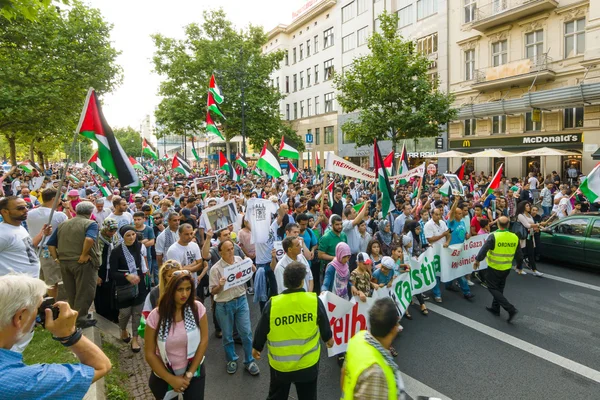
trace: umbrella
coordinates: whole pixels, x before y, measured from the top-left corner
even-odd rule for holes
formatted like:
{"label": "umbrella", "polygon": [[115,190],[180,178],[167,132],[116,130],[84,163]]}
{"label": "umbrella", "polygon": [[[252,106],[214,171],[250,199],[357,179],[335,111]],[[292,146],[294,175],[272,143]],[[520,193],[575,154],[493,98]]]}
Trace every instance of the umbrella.
{"label": "umbrella", "polygon": [[436,154],[438,158],[461,158],[470,157],[470,154],[462,152],[451,150],[453,151],[449,151]]}
{"label": "umbrella", "polygon": [[545,147],[540,148],[520,153],[513,154],[512,157],[525,157],[546,156],[564,156],[581,155],[578,153]]}
{"label": "umbrella", "polygon": [[510,157],[514,155],[514,153],[508,152],[502,150],[496,149],[489,149],[482,151],[468,155],[468,157],[477,158],[501,158]]}

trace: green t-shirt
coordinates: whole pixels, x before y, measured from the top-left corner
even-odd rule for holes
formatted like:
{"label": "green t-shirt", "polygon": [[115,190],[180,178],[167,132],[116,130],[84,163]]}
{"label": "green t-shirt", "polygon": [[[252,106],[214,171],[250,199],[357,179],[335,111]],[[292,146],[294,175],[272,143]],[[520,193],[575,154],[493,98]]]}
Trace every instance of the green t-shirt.
{"label": "green t-shirt", "polygon": [[[335,256],[335,250],[338,243],[342,242],[347,243],[347,235],[342,231],[338,237],[333,231],[330,230],[321,237],[319,241],[319,245],[318,249],[323,252],[331,256]],[[324,267],[331,261],[321,260],[321,264],[322,268],[326,268]]]}

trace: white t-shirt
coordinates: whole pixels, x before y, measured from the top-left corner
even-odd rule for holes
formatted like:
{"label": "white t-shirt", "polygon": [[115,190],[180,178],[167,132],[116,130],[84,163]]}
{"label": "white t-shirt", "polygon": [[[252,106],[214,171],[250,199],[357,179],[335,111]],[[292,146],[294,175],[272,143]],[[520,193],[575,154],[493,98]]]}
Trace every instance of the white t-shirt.
{"label": "white t-shirt", "polygon": [[[158,255],[162,255],[168,252],[168,248],[166,249],[165,250],[166,233],[169,228],[168,227],[160,233],[156,239],[155,248],[156,254]],[[172,230],[171,232],[173,236],[173,243],[171,246],[176,243],[179,239],[179,235],[178,230],[174,232]]]}
{"label": "white t-shirt", "polygon": [[557,217],[560,219],[564,218],[569,215],[570,211],[572,211],[572,208],[571,203],[569,197],[565,196],[560,200],[560,201],[557,207],[556,214],[557,212]]}
{"label": "white t-shirt", "polygon": [[[284,279],[283,277],[285,269],[288,265],[294,261],[287,254],[278,262],[274,272],[277,283],[278,289],[278,293],[280,293],[287,289],[284,284]],[[305,265],[307,272],[305,277],[303,287],[307,292],[309,287],[309,282],[313,280],[313,276],[311,271],[310,266],[306,258],[301,254],[297,257],[296,261],[301,263]]]}
{"label": "white t-shirt", "polygon": [[[562,193],[563,192],[558,191],[554,196],[553,201],[553,205],[552,212],[554,213],[558,213],[558,207],[560,203],[560,199],[561,201],[564,196]],[[558,198],[559,200],[559,204],[557,204],[555,203]]]}
{"label": "white t-shirt", "polygon": [[538,182],[537,178],[533,177],[530,177],[528,181],[528,182],[530,185],[530,189],[533,190],[537,190],[537,186],[539,182]]}
{"label": "white t-shirt", "polygon": [[133,223],[133,215],[128,212],[123,212],[122,215],[115,215],[113,211],[108,217],[108,218],[112,218],[116,220],[119,228],[126,225],[132,225]]}
{"label": "white t-shirt", "polygon": [[349,246],[352,254],[356,254],[359,252],[360,242],[360,235],[358,231],[358,225],[353,226],[353,220],[343,220],[343,226],[342,230],[346,233],[347,237],[347,243]]}
{"label": "white t-shirt", "polygon": [[[47,223],[51,212],[51,208],[45,207],[39,207],[28,212],[27,219],[27,225],[29,230],[29,234],[32,239],[40,232],[43,227],[43,225]],[[52,223],[51,223],[53,231],[55,231],[59,225],[61,223],[69,219],[68,218],[65,213],[59,211],[55,211],[52,218]],[[49,237],[46,237],[44,244],[48,241]]]}
{"label": "white t-shirt", "polygon": [[256,259],[256,265],[263,264],[269,264],[272,258],[271,253],[274,247],[274,243],[277,237],[277,233],[276,232],[278,228],[277,222],[275,219],[272,223],[268,231],[269,233],[268,239],[266,243],[255,243]]}
{"label": "white t-shirt", "polygon": [[245,216],[250,223],[252,238],[251,243],[259,244],[260,243],[268,243],[270,234],[269,230],[272,223],[272,215],[276,213],[278,208],[276,204],[268,200],[260,199],[250,199],[247,204],[247,208]]}
{"label": "white t-shirt", "polygon": [[[202,259],[201,252],[199,247],[196,243],[190,242],[187,246],[183,246],[177,242],[171,245],[167,251],[167,255],[166,260],[170,260],[172,259],[176,260],[183,266],[189,265],[198,260]],[[194,279],[198,276],[194,271],[193,275]]]}
{"label": "white t-shirt", "polygon": [[15,226],[2,222],[0,225],[0,276],[13,272],[20,273],[24,273],[39,279],[40,263],[31,238],[26,229],[22,226]]}
{"label": "white t-shirt", "polygon": [[[437,224],[431,219],[425,224],[424,229],[425,239],[431,238],[435,236],[439,236],[440,235],[448,230],[446,223],[440,219],[439,224]],[[442,238],[435,242],[443,245],[446,241],[446,237],[444,235]]]}

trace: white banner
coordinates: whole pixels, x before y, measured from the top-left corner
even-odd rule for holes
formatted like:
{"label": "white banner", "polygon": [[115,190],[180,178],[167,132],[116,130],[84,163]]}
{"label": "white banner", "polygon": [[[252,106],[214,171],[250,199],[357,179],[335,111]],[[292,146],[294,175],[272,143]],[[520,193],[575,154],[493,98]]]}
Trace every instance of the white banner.
{"label": "white banner", "polygon": [[[441,263],[444,267],[439,275],[442,282],[448,282],[472,272],[475,259],[479,251],[487,239],[488,235],[477,235],[467,240],[461,244],[452,245],[445,249],[441,248]],[[487,268],[487,261],[484,259],[480,264],[479,270]]]}
{"label": "white banner", "polygon": [[404,179],[402,180],[407,180],[414,176],[421,177],[424,175],[425,171],[425,163],[423,163],[423,164],[406,172],[402,174],[390,177],[389,180],[394,182]]}
{"label": "white banner", "polygon": [[224,268],[224,276],[226,280],[223,290],[238,286],[243,284],[250,280],[253,274],[252,268],[253,266],[252,259],[247,258],[240,262]]}
{"label": "white banner", "polygon": [[335,155],[332,153],[328,153],[325,165],[325,171],[338,174],[345,176],[368,181],[375,182],[376,178],[374,173],[358,166],[351,162],[347,161],[340,157]]}

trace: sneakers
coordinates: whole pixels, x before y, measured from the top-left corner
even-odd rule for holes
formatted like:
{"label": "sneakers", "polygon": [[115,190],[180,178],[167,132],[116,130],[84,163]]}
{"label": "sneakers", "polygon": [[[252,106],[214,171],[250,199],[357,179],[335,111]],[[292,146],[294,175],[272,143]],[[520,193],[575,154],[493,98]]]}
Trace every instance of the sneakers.
{"label": "sneakers", "polygon": [[496,316],[500,316],[500,310],[496,310],[490,307],[487,307],[486,305],[485,309],[492,314]]}
{"label": "sneakers", "polygon": [[527,272],[523,271],[525,270],[519,269],[521,270],[517,269],[516,268],[516,272],[520,275],[527,275]]}
{"label": "sneakers", "polygon": [[236,361],[231,361],[227,363],[227,365],[226,369],[228,374],[234,374],[237,370],[237,368],[238,366]]}
{"label": "sneakers", "polygon": [[474,298],[476,296],[472,293],[467,293],[469,294],[464,294],[463,296],[466,300],[470,300]]}
{"label": "sneakers", "polygon": [[440,297],[434,297],[434,301],[437,303],[442,303],[442,298]]}
{"label": "sneakers", "polygon": [[255,376],[259,375],[260,371],[259,367],[258,366],[255,362],[251,362],[251,363],[245,366],[246,371],[247,370],[250,375]]}
{"label": "sneakers", "polygon": [[467,280],[468,287],[469,286],[474,286],[475,285],[471,280]]}
{"label": "sneakers", "polygon": [[252,287],[248,287],[246,291],[248,295],[253,295],[254,293],[254,289]]}
{"label": "sneakers", "polygon": [[89,319],[82,322],[77,322],[77,324],[76,324],[78,328],[84,329],[95,326],[97,324],[97,320],[95,319]]}
{"label": "sneakers", "polygon": [[545,275],[537,270],[534,270],[533,273],[534,276],[539,277],[543,277],[541,276]]}

